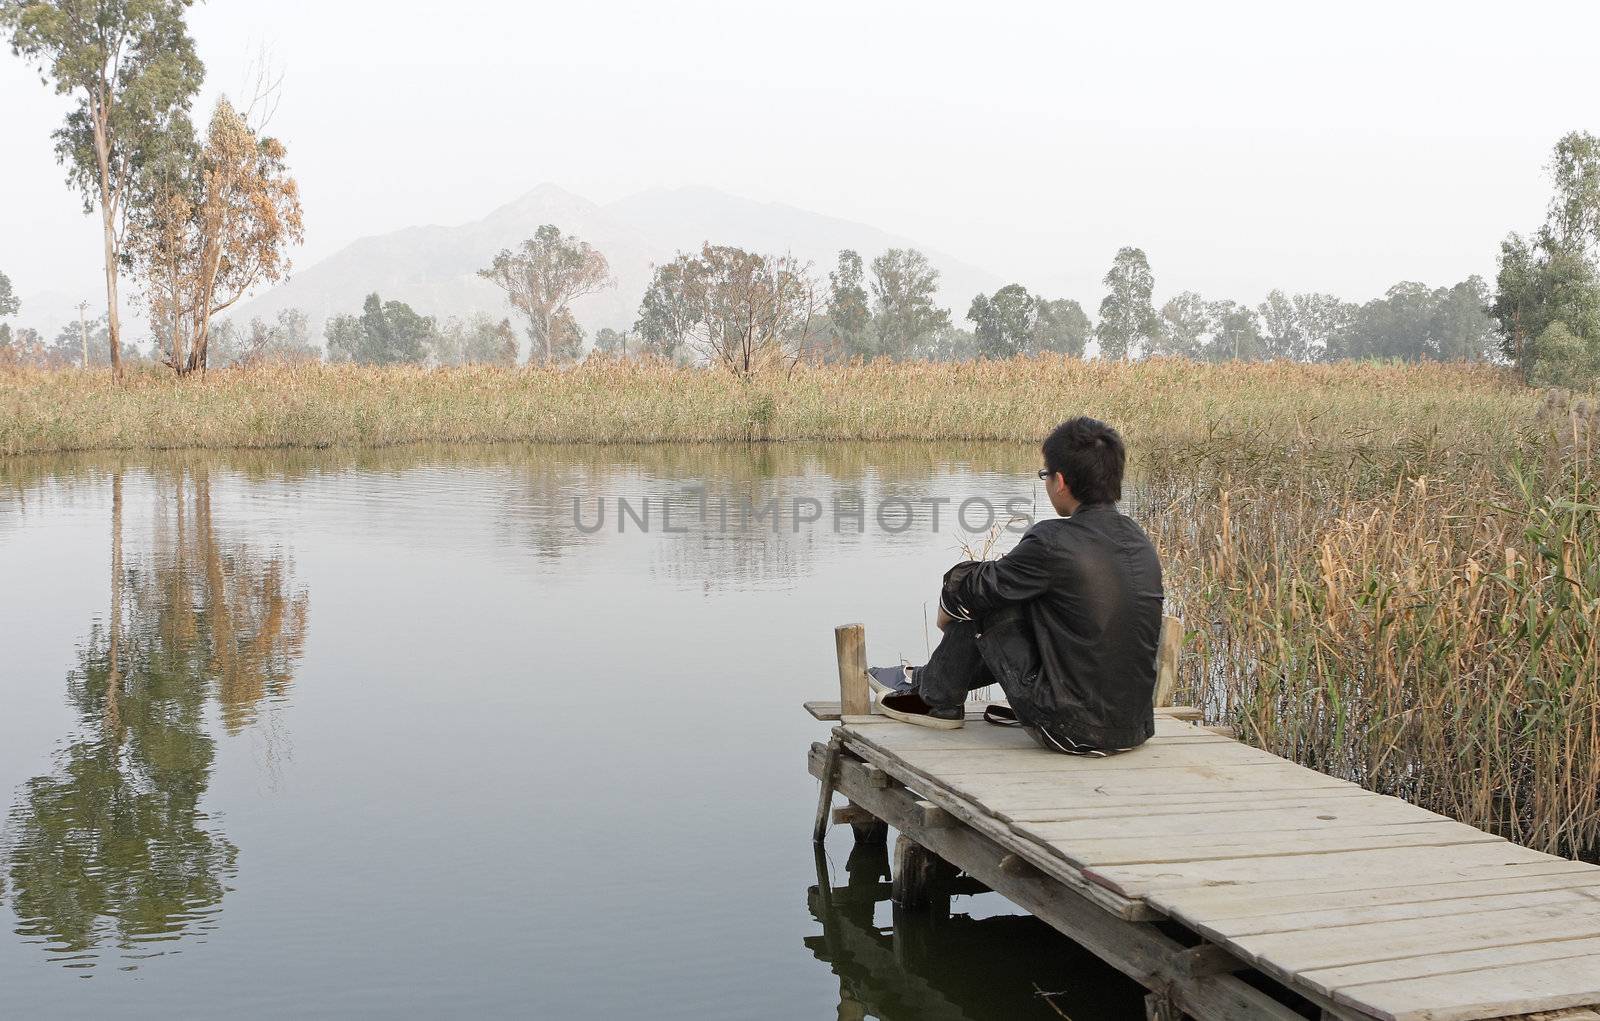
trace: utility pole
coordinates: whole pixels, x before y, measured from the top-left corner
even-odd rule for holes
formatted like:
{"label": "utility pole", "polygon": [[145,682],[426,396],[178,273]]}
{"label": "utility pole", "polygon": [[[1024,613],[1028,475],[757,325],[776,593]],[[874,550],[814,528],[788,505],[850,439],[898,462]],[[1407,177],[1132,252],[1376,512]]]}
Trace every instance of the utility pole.
{"label": "utility pole", "polygon": [[80,336],[82,360],[82,366],[83,370],[88,370],[88,354],[87,337],[85,317],[87,301],[80,301],[78,308],[80,315]]}

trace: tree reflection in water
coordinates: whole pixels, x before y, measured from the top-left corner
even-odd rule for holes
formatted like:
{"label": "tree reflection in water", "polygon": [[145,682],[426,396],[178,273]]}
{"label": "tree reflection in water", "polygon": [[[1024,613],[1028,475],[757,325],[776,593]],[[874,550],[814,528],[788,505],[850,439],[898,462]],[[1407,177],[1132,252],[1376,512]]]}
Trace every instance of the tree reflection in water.
{"label": "tree reflection in water", "polygon": [[3,869],[20,936],[45,946],[52,957],[89,975],[105,948],[116,948],[125,968],[174,948],[175,941],[211,930],[239,852],[201,808],[215,759],[215,742],[207,729],[207,704],[214,699],[222,726],[231,734],[252,725],[263,702],[284,696],[304,647],[309,597],[292,582],[292,565],[282,552],[264,554],[222,537],[213,518],[209,473],[180,470],[156,481],[153,541],[124,558],[122,472],[112,474],[110,606],[105,624],[95,623],[66,682],[69,702],[79,716],[80,729],[59,754],[56,770],[25,783],[7,819]]}

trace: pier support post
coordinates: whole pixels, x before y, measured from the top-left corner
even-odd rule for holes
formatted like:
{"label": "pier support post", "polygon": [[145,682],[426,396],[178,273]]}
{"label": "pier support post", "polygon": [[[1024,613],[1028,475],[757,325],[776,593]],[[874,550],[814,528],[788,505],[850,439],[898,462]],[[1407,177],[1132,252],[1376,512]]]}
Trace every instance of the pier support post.
{"label": "pier support post", "polygon": [[[841,716],[868,715],[871,711],[871,695],[866,676],[867,661],[865,653],[864,626],[860,624],[848,624],[835,627],[837,667],[840,686]],[[855,842],[861,845],[886,845],[887,825],[879,819],[852,819],[851,824]]]}
{"label": "pier support post", "polygon": [[892,873],[892,901],[898,906],[907,910],[919,911],[932,908],[942,914],[947,914],[949,909],[948,880],[952,879],[960,872],[957,868],[902,833],[897,836]]}
{"label": "pier support post", "polygon": [[841,701],[841,714],[846,717],[853,715],[868,715],[871,711],[870,689],[867,683],[864,628],[862,624],[848,624],[835,627],[836,649]]}
{"label": "pier support post", "polygon": [[1144,1001],[1147,1021],[1183,1021],[1183,1015],[1174,1002],[1171,996],[1164,992],[1151,992],[1146,996]]}

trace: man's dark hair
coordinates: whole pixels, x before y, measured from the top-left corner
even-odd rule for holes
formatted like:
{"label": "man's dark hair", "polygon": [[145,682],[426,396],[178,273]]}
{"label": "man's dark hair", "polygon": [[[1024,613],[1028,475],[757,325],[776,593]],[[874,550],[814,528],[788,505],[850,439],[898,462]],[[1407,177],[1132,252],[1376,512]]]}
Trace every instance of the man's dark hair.
{"label": "man's dark hair", "polygon": [[1114,428],[1100,421],[1085,417],[1078,417],[1061,424],[1043,441],[1042,452],[1046,468],[1053,473],[1060,473],[1076,499],[1084,504],[1113,503],[1121,499],[1126,455],[1124,443]]}

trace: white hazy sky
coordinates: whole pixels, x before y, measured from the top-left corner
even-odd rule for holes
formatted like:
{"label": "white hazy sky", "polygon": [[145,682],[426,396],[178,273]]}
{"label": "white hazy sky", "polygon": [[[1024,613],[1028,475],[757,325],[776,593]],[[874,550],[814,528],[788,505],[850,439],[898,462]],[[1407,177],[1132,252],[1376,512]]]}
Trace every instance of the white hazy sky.
{"label": "white hazy sky", "polygon": [[[1600,35],[1600,5],[1589,3],[1168,3],[709,2],[704,0],[533,2],[379,0],[219,0],[197,6],[189,19],[209,75],[201,106],[242,83],[251,57],[265,44],[287,77],[272,131],[284,140],[303,190],[308,239],[294,261],[303,268],[359,237],[419,223],[464,223],[548,180],[602,203],[650,186],[704,185],[870,223],[1092,308],[1114,249],[1132,243],[1148,251],[1162,296],[1184,289],[1255,302],[1272,286],[1369,298],[1401,278],[1439,285],[1492,269],[1498,239],[1542,219],[1549,148],[1564,131],[1600,129],[1590,42]],[[98,293],[99,234],[64,184],[48,138],[65,108],[18,59],[0,51],[0,265],[21,292]]]}

